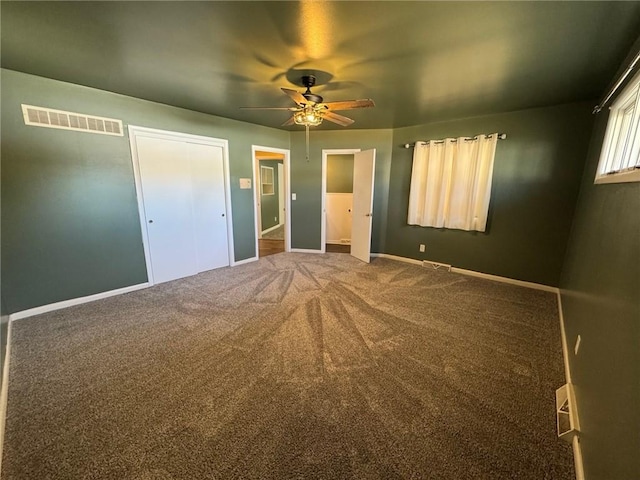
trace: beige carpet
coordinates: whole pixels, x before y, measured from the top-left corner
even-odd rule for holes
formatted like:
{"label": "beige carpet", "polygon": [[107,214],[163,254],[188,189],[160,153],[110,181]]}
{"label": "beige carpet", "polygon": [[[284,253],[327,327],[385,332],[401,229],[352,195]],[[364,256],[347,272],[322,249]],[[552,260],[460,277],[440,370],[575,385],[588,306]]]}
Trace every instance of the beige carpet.
{"label": "beige carpet", "polygon": [[249,479],[573,479],[571,447],[555,438],[554,389],[564,383],[556,295],[380,259],[366,265],[347,255],[276,254],[247,265],[213,271],[152,288],[15,322],[13,328],[7,425],[2,480],[134,479],[139,480]]}

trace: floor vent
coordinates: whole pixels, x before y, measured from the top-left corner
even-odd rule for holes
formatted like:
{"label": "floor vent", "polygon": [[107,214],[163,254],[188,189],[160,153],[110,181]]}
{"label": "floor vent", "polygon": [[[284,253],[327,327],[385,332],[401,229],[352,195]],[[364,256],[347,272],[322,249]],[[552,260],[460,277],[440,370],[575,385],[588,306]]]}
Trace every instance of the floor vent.
{"label": "floor vent", "polygon": [[423,260],[422,265],[423,267],[430,268],[436,270],[440,269],[445,270],[448,272],[452,271],[451,270],[451,265],[437,262],[425,260]]}
{"label": "floor vent", "polygon": [[123,126],[121,120],[94,116],[22,104],[23,115],[26,126],[27,125],[87,132],[106,135],[123,136]]}

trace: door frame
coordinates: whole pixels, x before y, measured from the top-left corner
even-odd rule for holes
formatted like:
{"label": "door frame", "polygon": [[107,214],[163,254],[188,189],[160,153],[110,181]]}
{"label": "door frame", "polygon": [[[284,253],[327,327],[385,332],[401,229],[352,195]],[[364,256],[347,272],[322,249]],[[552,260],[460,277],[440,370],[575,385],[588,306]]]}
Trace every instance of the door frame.
{"label": "door frame", "polygon": [[210,145],[222,148],[225,196],[225,211],[227,234],[229,265],[234,267],[235,263],[233,238],[229,167],[228,140],[178,132],[162,130],[139,126],[129,125],[128,129],[138,209],[146,267],[149,285],[154,285],[153,274],[147,228],[142,185],[136,139],[140,136],[145,137]]}
{"label": "door frame", "polygon": [[260,220],[260,212],[257,205],[260,201],[260,186],[257,182],[260,178],[259,165],[259,161],[256,157],[256,152],[261,151],[283,155],[284,182],[285,198],[285,224],[284,228],[285,246],[285,252],[291,252],[291,204],[290,181],[290,150],[258,145],[252,145],[251,150],[253,180],[254,202],[255,234],[255,260],[259,259]]}
{"label": "door frame", "polygon": [[327,163],[328,155],[349,154],[354,154],[362,151],[360,148],[353,148],[349,149],[322,149],[322,172],[321,215],[322,219],[321,224],[321,246],[320,253],[326,253],[326,205],[327,171]]}

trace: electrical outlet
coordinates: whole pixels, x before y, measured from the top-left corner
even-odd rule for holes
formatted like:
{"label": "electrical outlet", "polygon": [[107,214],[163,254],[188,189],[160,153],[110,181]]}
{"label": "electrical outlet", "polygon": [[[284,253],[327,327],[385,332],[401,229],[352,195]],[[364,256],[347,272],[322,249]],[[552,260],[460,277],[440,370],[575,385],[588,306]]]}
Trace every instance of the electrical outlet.
{"label": "electrical outlet", "polygon": [[425,251],[425,244],[420,244],[419,249],[420,252],[424,253]]}
{"label": "electrical outlet", "polygon": [[574,354],[577,355],[581,344],[581,336],[579,335],[578,334],[574,348]]}
{"label": "electrical outlet", "polygon": [[274,217],[274,221],[277,221],[278,220],[277,217]]}

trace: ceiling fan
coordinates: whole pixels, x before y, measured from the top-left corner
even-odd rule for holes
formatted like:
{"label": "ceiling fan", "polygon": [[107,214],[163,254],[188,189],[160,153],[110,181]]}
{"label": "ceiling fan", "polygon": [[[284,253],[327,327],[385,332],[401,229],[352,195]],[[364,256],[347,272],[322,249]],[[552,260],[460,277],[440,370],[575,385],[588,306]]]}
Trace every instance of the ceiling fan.
{"label": "ceiling fan", "polygon": [[244,109],[285,110],[293,112],[292,116],[281,126],[287,126],[296,124],[307,127],[320,125],[324,119],[342,126],[348,126],[354,123],[354,120],[334,112],[337,111],[360,108],[375,107],[373,100],[369,99],[353,100],[330,102],[324,102],[322,96],[312,93],[310,89],[316,84],[316,77],[313,75],[305,75],[301,77],[301,83],[307,90],[303,93],[299,93],[298,91],[286,88],[280,89],[293,100],[297,106],[293,107],[240,107]]}

